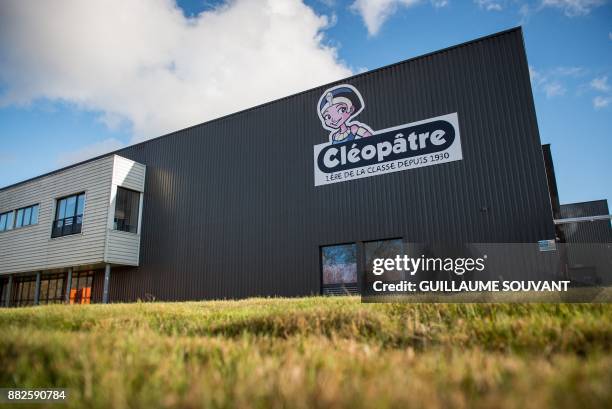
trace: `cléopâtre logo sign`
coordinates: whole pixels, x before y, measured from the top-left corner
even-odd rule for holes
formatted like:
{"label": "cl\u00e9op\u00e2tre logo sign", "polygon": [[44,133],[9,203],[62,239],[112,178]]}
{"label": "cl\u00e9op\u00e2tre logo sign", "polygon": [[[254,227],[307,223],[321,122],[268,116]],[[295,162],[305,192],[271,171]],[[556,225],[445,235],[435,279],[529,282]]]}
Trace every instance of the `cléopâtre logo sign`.
{"label": "cl\u00e9op\u00e2tre logo sign", "polygon": [[460,160],[462,156],[457,112],[375,131],[367,125],[355,120],[356,116],[365,108],[364,100],[356,88],[346,83],[326,90],[318,101],[317,111],[323,127],[329,131],[329,142],[314,146],[314,174],[315,186],[347,181],[372,176]]}

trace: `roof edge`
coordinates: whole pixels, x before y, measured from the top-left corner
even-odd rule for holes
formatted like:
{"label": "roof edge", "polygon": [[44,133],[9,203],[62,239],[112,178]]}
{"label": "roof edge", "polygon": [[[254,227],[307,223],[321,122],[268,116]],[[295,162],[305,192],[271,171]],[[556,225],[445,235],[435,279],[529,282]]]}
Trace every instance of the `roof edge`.
{"label": "roof edge", "polygon": [[597,203],[605,202],[607,205],[607,202],[608,200],[604,198],[605,199],[598,199],[583,201],[567,203],[563,203],[559,206],[567,206],[584,204]]}

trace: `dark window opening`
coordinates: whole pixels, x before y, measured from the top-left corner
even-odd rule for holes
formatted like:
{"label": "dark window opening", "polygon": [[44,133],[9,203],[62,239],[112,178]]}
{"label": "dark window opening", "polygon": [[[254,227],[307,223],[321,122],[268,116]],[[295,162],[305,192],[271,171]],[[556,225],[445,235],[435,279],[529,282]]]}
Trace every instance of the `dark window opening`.
{"label": "dark window opening", "polygon": [[[406,243],[400,238],[363,242],[362,246],[352,243],[320,247],[321,255],[322,293],[326,295],[342,295],[359,293],[358,264],[358,257],[363,257],[365,273],[364,279],[366,288],[375,279],[381,279],[372,274],[374,259],[395,259],[398,255],[403,257],[407,252]],[[385,271],[385,280],[392,282],[407,279],[404,271]],[[359,252],[360,247],[363,252],[361,256]]]}
{"label": "dark window opening", "polygon": [[357,285],[357,247],[356,243],[338,245],[321,247],[322,290],[323,294],[334,295],[352,294],[358,292]]}
{"label": "dark window opening", "polygon": [[85,193],[78,194],[56,200],[57,202],[55,218],[52,230],[52,238],[81,233],[85,197]]}
{"label": "dark window opening", "polygon": [[387,239],[385,240],[370,241],[364,243],[365,260],[366,268],[366,276],[365,280],[367,284],[371,284],[374,281],[383,279],[386,282],[400,281],[409,278],[404,271],[392,270],[385,269],[384,277],[372,275],[374,260],[379,259],[395,259],[398,255],[403,257],[406,253],[405,245],[402,239]]}
{"label": "dark window opening", "polygon": [[134,233],[138,233],[139,205],[140,207],[140,192],[134,191],[120,187],[118,187],[117,190],[116,202],[114,218],[114,229],[116,230]]}
{"label": "dark window opening", "polygon": [[12,297],[11,306],[27,306],[34,305],[35,295],[36,280],[36,276],[27,276],[25,277],[20,277],[15,279],[13,283],[14,288],[12,291]]}
{"label": "dark window opening", "polygon": [[[11,301],[9,305],[17,307],[35,305],[36,274],[31,276],[16,277],[14,278],[10,295],[6,294],[8,292],[7,279],[0,281],[1,287],[2,302],[6,302],[6,297],[10,296]],[[60,304],[65,302],[66,293],[67,273],[53,273],[49,274],[42,274],[40,282],[39,304]],[[93,271],[86,271],[84,272],[73,272],[71,282],[71,286],[69,294],[69,304],[90,304],[94,275]]]}
{"label": "dark window opening", "polygon": [[41,283],[39,303],[42,304],[55,304],[64,303],[66,286],[65,281],[66,273],[58,273],[56,274],[52,274],[42,275],[41,279]]}
{"label": "dark window opening", "polygon": [[[66,274],[62,273],[56,274],[45,274],[41,275],[39,298],[39,304],[52,304],[64,302],[65,294],[65,278]],[[11,298],[11,306],[27,306],[36,304],[35,303],[36,275],[21,277],[15,278],[12,285]],[[3,284],[6,288],[6,283]]]}

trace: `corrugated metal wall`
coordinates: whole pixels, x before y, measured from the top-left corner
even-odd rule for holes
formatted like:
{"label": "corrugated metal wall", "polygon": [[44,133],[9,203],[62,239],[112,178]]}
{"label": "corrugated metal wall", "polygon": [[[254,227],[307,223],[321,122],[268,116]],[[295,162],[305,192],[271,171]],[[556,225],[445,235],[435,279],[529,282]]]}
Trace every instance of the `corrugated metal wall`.
{"label": "corrugated metal wall", "polygon": [[[612,243],[612,228],[609,220],[597,220],[599,221],[563,224],[559,226],[563,232],[567,243]],[[561,205],[560,218],[568,218],[592,216],[605,215],[609,215],[609,210],[607,200],[596,200],[598,201],[582,202]]]}
{"label": "corrugated metal wall", "polygon": [[560,218],[569,218],[593,216],[604,215],[609,215],[609,209],[606,199],[592,201],[562,204],[560,210]]}
{"label": "corrugated metal wall", "polygon": [[557,184],[556,177],[550,144],[542,145],[542,150],[545,167],[546,171],[548,187],[549,191],[549,195],[551,202],[551,207],[554,218],[558,218],[560,213],[560,204]]}
{"label": "corrugated metal wall", "polygon": [[367,105],[357,119],[377,130],[453,112],[458,112],[464,160],[315,188],[313,180],[313,145],[327,141],[328,133],[321,127],[316,110],[317,100],[328,85],[121,150],[118,154],[147,165],[140,268],[113,271],[110,287],[111,301],[132,300],[151,294],[158,299],[174,300],[272,295],[295,296],[320,292],[319,245],[400,237],[409,241],[528,242],[554,238],[554,228],[525,52],[521,30],[517,29],[343,80],[359,89]]}

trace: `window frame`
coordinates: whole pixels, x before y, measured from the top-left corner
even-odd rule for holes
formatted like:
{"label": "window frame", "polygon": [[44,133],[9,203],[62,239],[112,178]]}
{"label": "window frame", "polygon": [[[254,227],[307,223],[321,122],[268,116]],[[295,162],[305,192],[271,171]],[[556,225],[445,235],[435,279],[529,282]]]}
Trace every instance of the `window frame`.
{"label": "window frame", "polygon": [[13,286],[11,289],[11,306],[19,307],[30,306],[35,305],[35,297],[36,275],[28,275],[26,276],[20,276],[15,278],[13,282]]}
{"label": "window frame", "polygon": [[[114,205],[112,221],[112,230],[125,233],[133,234],[137,235],[140,234],[140,228],[142,209],[143,192],[122,186],[116,186]],[[135,223],[135,231],[126,230],[117,228],[117,210],[119,202],[118,203],[119,189],[129,192],[134,193],[138,195],[137,206],[137,213]]]}
{"label": "window frame", "polygon": [[[11,210],[0,213],[0,218],[6,215],[5,228],[1,229],[0,228],[0,233],[1,233],[13,230],[15,225],[15,210]],[[11,223],[9,228],[8,226],[9,214],[10,215],[11,215],[10,221]]]}
{"label": "window frame", "polygon": [[[12,211],[14,213],[13,220],[13,229],[15,230],[37,225],[39,224],[40,207],[40,203],[36,203],[31,205],[19,208]],[[23,221],[25,219],[25,215],[27,210],[29,210],[29,219],[28,224],[24,224]],[[32,216],[36,207],[36,223],[32,223]],[[21,224],[18,225],[18,222],[20,213],[21,211]]]}
{"label": "window frame", "polygon": [[[87,199],[87,191],[79,191],[79,192],[55,198],[55,203],[53,220],[51,226],[51,239],[57,239],[57,238],[73,236],[82,234],[82,228],[84,221],[85,210]],[[75,197],[74,210],[73,215],[66,217],[65,212],[63,218],[58,218],[61,207],[62,201],[70,199],[70,198]],[[72,232],[63,232],[66,227],[65,220],[72,219],[70,226],[80,226],[77,228],[71,227]],[[81,215],[78,213],[79,207],[79,197],[83,196],[83,207]],[[64,223],[60,229],[60,233],[56,233],[56,225],[58,221],[63,221]],[[64,213],[65,211],[67,205],[64,205]],[[80,223],[77,222],[80,216]]]}
{"label": "window frame", "polygon": [[[66,282],[67,273],[52,273],[48,274],[44,274],[41,276],[39,300],[39,305],[54,304],[61,304],[65,302]],[[52,281],[54,284],[54,289],[53,294],[50,290],[50,285]]]}
{"label": "window frame", "polygon": [[[337,288],[342,288],[346,289],[353,286],[356,286],[358,291],[359,281],[359,256],[360,258],[359,241],[352,241],[348,242],[344,242],[331,244],[319,245],[319,266],[320,286],[320,290],[322,295],[332,295],[327,290]],[[346,246],[350,245],[355,246],[355,255],[356,259],[355,261],[357,270],[356,275],[356,282],[347,283],[325,284],[324,281],[324,270],[323,272],[324,265],[323,261],[324,248],[331,247]]]}
{"label": "window frame", "polygon": [[399,236],[397,237],[393,237],[381,239],[368,240],[363,242],[363,247],[364,273],[364,277],[365,285],[369,284],[367,281],[370,273],[369,270],[369,265],[368,254],[367,246],[375,243],[388,242],[392,242],[399,241],[401,244],[402,252],[406,253],[406,247],[407,243],[403,237]]}
{"label": "window frame", "polygon": [[[73,272],[71,278],[71,284],[68,297],[69,301],[69,304],[92,304],[92,298],[93,284],[95,276],[95,271],[84,270],[84,271]],[[85,291],[86,295],[83,294]]]}

